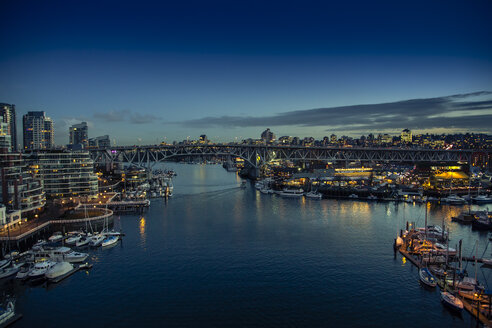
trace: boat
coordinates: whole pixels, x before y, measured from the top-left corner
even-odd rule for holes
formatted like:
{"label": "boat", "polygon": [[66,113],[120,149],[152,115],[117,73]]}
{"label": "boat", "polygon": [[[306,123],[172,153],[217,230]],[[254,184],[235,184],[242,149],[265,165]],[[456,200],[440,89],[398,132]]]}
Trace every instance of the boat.
{"label": "boat", "polygon": [[63,236],[61,232],[55,232],[55,233],[47,239],[51,242],[57,242],[62,240],[63,238]]}
{"label": "boat", "polygon": [[474,196],[473,200],[475,203],[480,204],[492,203],[492,197],[488,197],[488,195],[479,195],[475,197]]}
{"label": "boat", "polygon": [[68,247],[54,247],[44,246],[42,247],[34,248],[29,251],[30,260],[35,261],[41,259],[48,259],[57,262],[65,261],[72,262],[82,262],[88,257],[87,253],[76,252]]}
{"label": "boat", "polygon": [[452,194],[447,197],[441,199],[441,201],[450,204],[465,204],[466,202],[466,200],[465,199],[454,194]]}
{"label": "boat", "polygon": [[476,216],[474,220],[472,222],[472,226],[474,229],[481,230],[488,230],[492,229],[492,222],[487,213],[486,215],[480,215]]}
{"label": "boat", "polygon": [[73,245],[82,238],[82,235],[78,234],[79,235],[74,235],[66,239],[65,243],[69,245]]}
{"label": "boat", "polygon": [[477,288],[482,288],[483,290],[483,286],[480,286],[475,278],[469,277],[463,277],[463,278],[461,281],[457,282],[455,286],[457,290],[458,289],[472,291],[476,289]]}
{"label": "boat", "polygon": [[108,237],[102,241],[101,246],[104,247],[113,245],[117,243],[119,239],[119,237],[117,236],[110,236]]}
{"label": "boat", "polygon": [[273,190],[271,188],[267,187],[262,187],[260,190],[261,193],[266,194],[273,194]]}
{"label": "boat", "polygon": [[48,280],[52,280],[64,275],[70,272],[74,269],[74,267],[71,263],[67,262],[59,262],[50,268],[49,268],[45,274],[45,276]]}
{"label": "boat", "polygon": [[461,312],[463,309],[463,302],[458,298],[448,292],[441,292],[441,296],[440,297],[443,304],[453,310],[455,310]]}
{"label": "boat", "polygon": [[487,266],[492,266],[492,259],[487,259],[483,258],[482,261],[483,264]]}
{"label": "boat", "polygon": [[3,259],[5,260],[1,260],[0,263],[0,269],[1,269],[8,266],[11,262],[11,259]]}
{"label": "boat", "polygon": [[12,301],[8,301],[5,307],[6,308],[0,307],[0,326],[4,327],[4,325],[6,326],[8,325],[8,321],[12,319],[15,315],[15,309],[14,302]]}
{"label": "boat", "polygon": [[12,266],[3,267],[5,268],[0,269],[0,279],[9,278],[17,274],[17,273],[20,269],[20,265],[18,266],[14,264],[10,265]]}
{"label": "boat", "polygon": [[105,238],[106,237],[102,234],[97,234],[92,237],[90,243],[89,241],[89,245],[93,247],[97,247],[101,245],[101,244]]}
{"label": "boat", "polygon": [[308,198],[313,199],[322,199],[322,194],[316,191],[311,191],[307,193],[304,195]]}
{"label": "boat", "polygon": [[110,231],[106,231],[102,233],[103,235],[107,237],[108,236],[123,236],[123,233],[119,231],[112,230]]}
{"label": "boat", "polygon": [[366,198],[369,200],[377,200],[378,199],[377,196],[371,194],[372,195],[370,195]]}
{"label": "boat", "polygon": [[56,264],[56,262],[47,260],[49,261],[43,261],[35,263],[32,271],[28,274],[28,278],[32,280],[40,280],[45,278],[45,273],[52,267]]}
{"label": "boat", "polygon": [[451,217],[452,221],[458,222],[464,224],[471,224],[475,218],[474,214],[462,212],[456,217]]}
{"label": "boat", "polygon": [[18,271],[16,275],[16,279],[18,279],[23,280],[28,278],[29,273],[33,270],[34,266],[34,264],[32,263],[25,263],[20,266],[20,270]]}
{"label": "boat", "polygon": [[425,284],[425,285],[430,287],[434,287],[437,285],[437,281],[436,279],[429,270],[429,269],[424,267],[419,270],[419,273],[420,281]]}
{"label": "boat", "polygon": [[481,303],[485,303],[489,304],[490,303],[488,297],[484,297],[478,292],[474,290],[466,290],[468,291],[462,290],[458,290],[458,293],[461,297],[470,301],[474,301],[475,302],[480,301]]}
{"label": "boat", "polygon": [[76,248],[77,247],[81,247],[85,246],[89,244],[92,238],[92,235],[89,233],[88,235],[84,236],[79,240],[75,243]]}
{"label": "boat", "polygon": [[279,193],[280,196],[287,197],[302,197],[304,192],[303,189],[299,188],[300,189],[289,189],[285,188],[280,192]]}
{"label": "boat", "polygon": [[48,243],[46,240],[43,240],[41,239],[37,241],[33,246],[33,247],[37,247],[42,246]]}
{"label": "boat", "polygon": [[353,199],[358,199],[358,195],[356,194],[352,194],[348,196],[348,198]]}

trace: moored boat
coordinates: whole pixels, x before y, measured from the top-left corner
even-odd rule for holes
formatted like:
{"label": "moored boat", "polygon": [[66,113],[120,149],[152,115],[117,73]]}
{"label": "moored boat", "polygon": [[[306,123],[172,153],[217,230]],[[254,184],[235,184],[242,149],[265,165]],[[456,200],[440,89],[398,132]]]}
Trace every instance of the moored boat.
{"label": "moored boat", "polygon": [[0,307],[0,326],[8,325],[8,321],[14,317],[15,315],[15,309],[14,302],[12,301],[8,301],[5,307],[6,308]]}
{"label": "moored boat", "polygon": [[48,238],[50,242],[57,242],[62,240],[63,238],[63,236],[61,232],[55,232],[53,235]]}
{"label": "moored boat", "polygon": [[90,243],[89,241],[89,245],[93,247],[97,247],[100,246],[105,238],[106,237],[102,234],[97,234],[92,237]]}
{"label": "moored boat", "polygon": [[102,241],[101,246],[104,247],[110,246],[116,244],[118,242],[119,238],[118,236],[110,236],[108,237]]}
{"label": "moored boat", "polygon": [[307,193],[304,195],[308,198],[313,199],[320,199],[322,198],[322,194],[316,191],[311,191]]}
{"label": "moored boat", "polygon": [[473,201],[478,204],[483,204],[492,203],[492,197],[490,197],[487,195],[479,195],[475,197],[474,196]]}
{"label": "moored boat", "polygon": [[44,279],[45,277],[45,273],[52,267],[56,264],[56,262],[50,261],[43,261],[41,262],[35,263],[33,270],[28,274],[28,278],[32,280]]}
{"label": "moored boat", "polygon": [[33,270],[34,266],[34,264],[32,263],[23,263],[25,264],[21,265],[20,269],[17,273],[16,275],[16,279],[18,279],[23,280],[28,278],[29,273]]}
{"label": "moored boat", "polygon": [[77,235],[73,235],[70,237],[66,239],[65,243],[69,245],[73,245],[77,243],[82,237],[82,235],[78,234]]}
{"label": "moored boat", "polygon": [[436,279],[429,270],[429,269],[424,267],[419,270],[419,273],[420,281],[427,286],[431,287],[435,287],[437,285],[437,281]]}
{"label": "moored boat", "polygon": [[3,267],[5,268],[0,269],[0,279],[8,278],[12,277],[17,274],[17,273],[20,269],[20,265],[18,266],[14,264],[10,265],[12,266]]}
{"label": "moored boat", "polygon": [[288,189],[286,188],[279,192],[279,196],[280,195],[284,197],[302,197],[304,192],[303,189],[299,188],[300,189]]}
{"label": "moored boat", "polygon": [[441,296],[440,297],[443,304],[454,310],[459,311],[459,312],[463,310],[463,302],[458,298],[448,292],[441,292]]}
{"label": "moored boat", "polygon": [[58,262],[53,266],[49,269],[46,271],[45,276],[48,280],[52,280],[64,275],[68,273],[74,269],[74,267],[71,263],[67,262]]}

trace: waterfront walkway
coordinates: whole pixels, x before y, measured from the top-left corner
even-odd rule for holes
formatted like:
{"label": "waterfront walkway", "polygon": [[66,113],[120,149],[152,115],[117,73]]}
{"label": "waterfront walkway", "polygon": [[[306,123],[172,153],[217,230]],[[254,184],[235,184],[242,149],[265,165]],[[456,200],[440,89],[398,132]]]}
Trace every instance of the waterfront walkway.
{"label": "waterfront walkway", "polygon": [[53,218],[51,219],[36,219],[20,225],[13,229],[0,233],[0,242],[9,241],[20,241],[38,232],[44,231],[46,229],[52,224],[68,224],[81,223],[102,220],[110,217],[113,215],[113,211],[108,209],[98,209],[104,211],[105,213],[101,215],[91,217],[58,219]]}

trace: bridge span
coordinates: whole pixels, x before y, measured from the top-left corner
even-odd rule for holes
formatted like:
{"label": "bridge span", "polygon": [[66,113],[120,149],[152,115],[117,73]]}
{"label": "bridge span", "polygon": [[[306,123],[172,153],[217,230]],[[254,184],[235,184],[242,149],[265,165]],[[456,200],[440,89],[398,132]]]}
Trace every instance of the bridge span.
{"label": "bridge span", "polygon": [[[150,168],[157,163],[175,158],[184,157],[221,158],[234,157],[242,158],[252,167],[257,169],[264,164],[276,159],[299,161],[308,161],[315,160],[333,162],[348,162],[352,161],[375,162],[397,162],[420,163],[424,162],[447,163],[465,162],[470,164],[473,157],[477,152],[473,150],[438,150],[426,149],[374,148],[328,147],[319,147],[272,145],[221,144],[199,144],[195,145],[159,145],[137,146],[124,146],[101,149],[90,149],[91,156],[95,163],[103,164],[122,163],[127,163],[142,167]],[[485,153],[490,157],[490,152]]]}

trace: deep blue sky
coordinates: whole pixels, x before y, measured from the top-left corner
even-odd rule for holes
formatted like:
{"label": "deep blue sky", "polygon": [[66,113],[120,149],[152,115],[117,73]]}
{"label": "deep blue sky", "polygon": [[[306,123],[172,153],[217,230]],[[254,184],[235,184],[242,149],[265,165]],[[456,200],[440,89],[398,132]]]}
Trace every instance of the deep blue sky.
{"label": "deep blue sky", "polygon": [[371,132],[397,133],[407,127],[417,131],[482,131],[492,133],[491,93],[467,94],[492,90],[492,3],[488,0],[470,1],[346,1],[336,4],[324,2],[183,1],[168,3],[108,1],[1,1],[0,102],[14,103],[20,116],[29,110],[43,110],[55,120],[57,143],[68,143],[68,125],[84,120],[90,123],[90,137],[108,134],[120,144],[152,143],[193,138],[205,132],[212,140],[231,140],[235,138],[257,137],[268,126],[278,135],[323,136],[333,133],[355,135]]}

